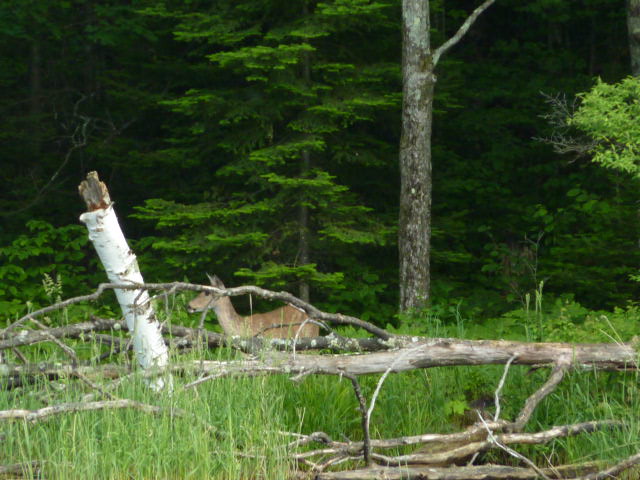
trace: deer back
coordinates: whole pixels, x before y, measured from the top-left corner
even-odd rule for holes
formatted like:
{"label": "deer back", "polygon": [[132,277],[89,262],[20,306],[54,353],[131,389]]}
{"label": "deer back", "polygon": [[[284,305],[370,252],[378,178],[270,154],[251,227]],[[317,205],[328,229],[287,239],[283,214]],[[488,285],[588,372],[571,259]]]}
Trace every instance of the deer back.
{"label": "deer back", "polygon": [[[303,322],[308,318],[305,312],[288,305],[269,312],[253,314],[243,317],[237,313],[229,297],[216,295],[209,292],[201,292],[188,303],[187,309],[190,313],[201,312],[209,309],[214,310],[222,328],[226,335],[252,336],[259,335],[276,338],[311,337],[319,336],[319,329],[317,325],[309,322],[302,326]],[[209,276],[212,286],[222,289],[226,288],[218,276]]]}
{"label": "deer back", "polygon": [[314,337],[319,335],[319,329],[316,324],[308,322],[302,325],[308,317],[304,312],[288,305],[272,311],[264,313],[251,315],[242,318],[246,325],[248,325],[253,335],[262,335],[275,338],[292,338],[296,336],[301,337]]}

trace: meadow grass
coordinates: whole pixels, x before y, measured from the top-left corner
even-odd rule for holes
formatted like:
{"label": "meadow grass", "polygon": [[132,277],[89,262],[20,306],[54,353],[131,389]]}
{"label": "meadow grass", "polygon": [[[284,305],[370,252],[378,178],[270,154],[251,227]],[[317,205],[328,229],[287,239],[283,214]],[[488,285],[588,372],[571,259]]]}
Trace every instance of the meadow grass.
{"label": "meadow grass", "polygon": [[[335,439],[361,440],[360,418],[350,380],[328,376],[309,376],[296,383],[284,376],[220,379],[204,383],[194,389],[185,390],[181,387],[195,377],[174,377],[174,389],[171,395],[153,392],[140,379],[130,378],[113,391],[113,395],[163,407],[166,413],[154,415],[130,409],[63,414],[35,424],[18,421],[0,423],[0,465],[43,460],[46,479],[192,478],[197,479],[289,479],[294,468],[285,446],[292,438],[282,432],[309,433],[322,430]],[[541,466],[601,459],[616,460],[640,450],[638,377],[632,373],[573,372],[540,405],[527,427],[528,432],[556,425],[599,419],[617,419],[626,422],[625,428],[559,440],[544,446],[515,447]],[[441,367],[390,375],[382,388],[371,422],[373,438],[388,438],[431,432],[450,432],[462,429],[467,421],[460,410],[470,401],[481,396],[492,396],[503,370],[503,366]],[[47,405],[80,400],[90,389],[77,380],[51,382],[41,380],[36,384],[10,391],[0,388],[0,410],[15,408],[36,409]],[[501,397],[502,418],[514,419],[526,398],[545,382],[548,369],[532,371],[528,367],[512,366]],[[196,351],[180,360],[199,358],[230,358],[239,354],[221,349],[217,352]],[[42,345],[31,348],[33,358],[62,359],[52,346]],[[379,376],[360,377],[363,393],[370,400]],[[517,464],[502,452],[492,452],[485,455],[486,460]],[[441,330],[431,333],[459,335],[465,333],[458,324],[449,332]],[[183,416],[171,416],[172,408],[186,412]],[[27,477],[35,477],[35,472],[25,471]]]}

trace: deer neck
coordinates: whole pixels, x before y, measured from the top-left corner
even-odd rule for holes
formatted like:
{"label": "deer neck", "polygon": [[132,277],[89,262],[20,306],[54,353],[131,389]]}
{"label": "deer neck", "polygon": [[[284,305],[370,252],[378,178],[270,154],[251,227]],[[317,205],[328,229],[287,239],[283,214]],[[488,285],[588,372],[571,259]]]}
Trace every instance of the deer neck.
{"label": "deer neck", "polygon": [[233,336],[242,336],[251,332],[246,332],[246,330],[243,319],[235,310],[229,297],[225,296],[220,298],[213,307],[219,322],[226,335]]}

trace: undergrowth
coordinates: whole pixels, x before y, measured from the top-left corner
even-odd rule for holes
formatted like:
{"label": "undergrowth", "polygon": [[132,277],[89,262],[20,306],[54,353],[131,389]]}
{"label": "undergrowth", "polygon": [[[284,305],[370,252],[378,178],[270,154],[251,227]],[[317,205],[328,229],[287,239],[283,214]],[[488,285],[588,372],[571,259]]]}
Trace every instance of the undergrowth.
{"label": "undergrowth", "polygon": [[[145,478],[289,479],[294,467],[284,446],[294,438],[290,434],[323,431],[335,439],[361,440],[360,415],[350,381],[330,376],[308,376],[296,384],[284,376],[220,379],[203,383],[195,389],[184,390],[180,387],[196,377],[175,377],[173,394],[155,394],[141,381],[131,378],[113,391],[113,395],[164,407],[164,414],[153,415],[135,410],[111,410],[58,415],[40,423],[0,422],[0,465],[42,460],[47,479],[95,478],[100,479]],[[624,428],[558,440],[544,446],[516,446],[517,450],[542,466],[597,460],[617,460],[640,450],[639,391],[637,374],[584,371],[570,373],[556,390],[541,403],[527,426],[527,431],[538,431],[551,426],[592,420],[615,419],[625,421]],[[477,399],[492,397],[505,367],[488,365],[479,367],[441,367],[389,375],[378,398],[370,427],[373,438],[390,438],[430,432],[456,432],[475,420],[468,406]],[[407,322],[403,333],[471,338],[509,338],[517,340],[591,341],[623,341],[638,333],[638,312],[635,306],[610,312],[589,312],[564,297],[534,310],[524,308],[492,320],[477,323],[463,318],[459,311],[453,321],[442,321],[428,312]],[[77,380],[42,381],[10,391],[0,387],[0,410],[16,408],[35,409],[48,405],[81,400],[89,388]],[[511,366],[500,402],[502,419],[514,419],[527,397],[545,382],[549,370]],[[65,361],[63,354],[53,345],[43,344],[24,349],[31,361]],[[174,362],[200,358],[227,359],[239,354],[222,349],[216,352],[197,351],[174,358]],[[491,451],[480,460],[517,465],[517,461],[500,451]],[[364,395],[370,400],[379,376],[360,377]],[[80,353],[88,358],[101,349],[89,342]],[[54,318],[51,322],[69,322],[69,314]],[[176,409],[186,412],[181,416],[170,415]],[[35,477],[35,471],[25,471],[27,477]],[[394,453],[408,453],[411,449],[403,448]],[[354,331],[345,329],[342,333],[350,336]]]}

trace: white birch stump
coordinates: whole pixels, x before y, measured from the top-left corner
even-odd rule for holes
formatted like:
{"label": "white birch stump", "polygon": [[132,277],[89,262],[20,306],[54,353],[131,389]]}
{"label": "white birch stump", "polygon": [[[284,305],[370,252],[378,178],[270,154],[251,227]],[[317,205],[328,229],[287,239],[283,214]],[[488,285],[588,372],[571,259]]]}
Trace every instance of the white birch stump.
{"label": "white birch stump", "polygon": [[[121,284],[143,284],[144,280],[140,272],[136,257],[129,247],[120,228],[106,185],[100,181],[96,172],[89,172],[86,180],[79,185],[79,192],[87,204],[87,211],[80,216],[80,221],[86,224],[92,242],[105,269],[110,282]],[[147,291],[141,289],[129,290],[115,289],[115,294],[120,305],[129,330],[133,338],[133,347],[139,364],[143,369],[162,368],[168,364],[168,351],[162,337],[160,325],[156,318]],[[164,382],[159,377],[150,385],[157,390],[163,388]]]}

